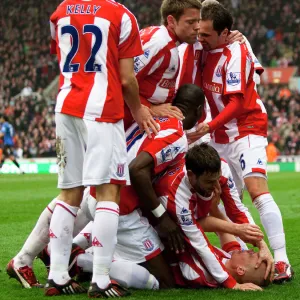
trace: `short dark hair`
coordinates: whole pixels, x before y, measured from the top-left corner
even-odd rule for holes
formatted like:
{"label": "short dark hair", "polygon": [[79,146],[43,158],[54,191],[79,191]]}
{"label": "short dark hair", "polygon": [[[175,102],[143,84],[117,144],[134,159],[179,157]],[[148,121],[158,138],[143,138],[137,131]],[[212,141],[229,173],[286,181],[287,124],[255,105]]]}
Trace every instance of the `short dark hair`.
{"label": "short dark hair", "polygon": [[205,173],[209,173],[211,174],[219,172],[221,169],[221,160],[219,155],[217,151],[211,146],[206,143],[201,143],[203,144],[193,146],[187,153],[185,158],[186,164],[186,169],[191,171],[198,177]]}
{"label": "short dark hair", "polygon": [[179,88],[174,99],[173,98],[172,104],[175,106],[179,106],[179,104],[188,105],[195,104],[193,105],[197,107],[201,105],[204,105],[205,97],[202,89],[196,85],[194,84],[184,84]]}
{"label": "short dark hair", "polygon": [[185,9],[193,8],[201,10],[201,1],[199,0],[163,0],[160,10],[161,16],[162,24],[167,25],[167,18],[170,14],[171,15],[178,21],[180,18],[184,13]]}
{"label": "short dark hair", "polygon": [[219,36],[223,30],[227,28],[230,31],[232,27],[233,23],[233,18],[231,14],[222,4],[218,3],[212,3],[202,6],[200,19],[204,21],[211,20],[213,23],[213,29],[218,32]]}

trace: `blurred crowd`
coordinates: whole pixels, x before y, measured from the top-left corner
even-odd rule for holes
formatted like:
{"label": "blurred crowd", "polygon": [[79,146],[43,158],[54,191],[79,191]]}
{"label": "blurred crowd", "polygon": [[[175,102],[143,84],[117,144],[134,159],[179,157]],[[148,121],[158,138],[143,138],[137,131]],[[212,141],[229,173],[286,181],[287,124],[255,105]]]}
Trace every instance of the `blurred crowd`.
{"label": "blurred crowd", "polygon": [[[43,96],[44,90],[59,72],[56,57],[49,54],[49,17],[61,0],[48,1],[20,0],[1,0],[0,5],[0,106],[0,114],[9,115],[16,130],[16,153],[26,158],[55,156],[55,135],[53,110],[55,98],[55,91],[51,102]],[[271,6],[268,0],[220,0],[225,6],[230,8],[235,18],[235,23],[234,27],[246,35],[250,42],[256,55],[265,67],[275,67],[298,66],[300,71],[300,1],[273,0]],[[300,154],[300,94],[281,86],[260,86],[260,93],[268,111],[269,121],[269,140],[278,153],[287,155],[292,154]],[[162,0],[145,1],[141,0],[119,0],[124,4],[136,15],[140,28],[160,24],[160,18],[158,10]]]}

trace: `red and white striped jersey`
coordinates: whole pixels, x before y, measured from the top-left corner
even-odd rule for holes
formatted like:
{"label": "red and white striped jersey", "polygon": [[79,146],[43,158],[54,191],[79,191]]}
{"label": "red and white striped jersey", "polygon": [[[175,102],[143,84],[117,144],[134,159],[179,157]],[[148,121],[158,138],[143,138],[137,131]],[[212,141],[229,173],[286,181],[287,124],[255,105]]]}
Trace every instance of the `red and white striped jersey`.
{"label": "red and white striped jersey", "polygon": [[255,223],[247,207],[244,205],[239,196],[239,194],[235,184],[233,178],[230,168],[228,164],[225,160],[221,159],[221,176],[219,181],[221,188],[221,193],[220,197],[223,203],[225,208],[226,214],[232,222],[240,224],[246,223],[255,224]]}
{"label": "red and white striped jersey", "polygon": [[[155,190],[165,208],[166,208],[170,215],[178,224],[184,233],[186,242],[189,246],[188,252],[193,255],[193,259],[198,265],[194,275],[201,278],[203,285],[213,286],[217,283],[226,287],[231,288],[237,283],[227,271],[221,260],[216,256],[213,248],[199,224],[197,223],[197,219],[206,216],[210,209],[212,197],[205,198],[194,191],[190,184],[185,167],[184,163],[178,164],[171,169],[155,183]],[[181,261],[187,256],[184,255],[178,259]],[[212,276],[214,280],[208,280]]]}
{"label": "red and white striped jersey", "polygon": [[169,31],[164,25],[160,26],[152,26],[145,29],[141,30],[140,34],[143,46],[144,54],[140,55],[135,58],[135,70],[137,79],[139,84],[140,96],[145,99],[154,104],[159,104],[167,102],[171,102],[174,97],[176,81],[179,69],[179,59],[177,46],[180,44],[175,35]]}
{"label": "red and white striped jersey", "polygon": [[232,94],[239,94],[243,95],[243,102],[244,112],[238,117],[233,119],[229,122],[215,131],[212,136],[216,143],[228,143],[250,134],[266,136],[267,132],[267,116],[265,108],[256,90],[256,84],[259,80],[258,73],[262,73],[263,69],[253,53],[249,42],[241,45],[237,42],[207,52],[202,50],[198,43],[194,45],[187,46],[184,55],[184,61],[180,78],[180,84],[187,83],[194,83],[202,87],[211,109],[212,119],[219,115],[228,103],[228,97]]}
{"label": "red and white striped jersey", "polygon": [[[142,151],[149,153],[153,157],[154,163],[153,177],[164,171],[169,167],[184,159],[185,154],[188,148],[187,140],[183,130],[182,123],[175,118],[154,118],[160,127],[159,133],[155,136],[153,133],[152,140],[148,138],[147,134],[141,131],[136,123],[131,126],[126,132],[126,136],[128,157],[128,166],[132,160],[136,158]],[[120,211],[121,216],[130,213],[139,206],[139,202],[138,197],[134,190],[130,185],[122,188],[121,192]]]}
{"label": "red and white striped jersey", "polygon": [[50,25],[52,40],[51,51],[57,55],[61,72],[60,76],[59,91],[55,111],[81,118],[103,122],[116,122],[124,118],[124,104],[119,69],[119,59],[132,58],[143,53],[136,20],[132,13],[123,6],[112,0],[64,0],[50,17]]}

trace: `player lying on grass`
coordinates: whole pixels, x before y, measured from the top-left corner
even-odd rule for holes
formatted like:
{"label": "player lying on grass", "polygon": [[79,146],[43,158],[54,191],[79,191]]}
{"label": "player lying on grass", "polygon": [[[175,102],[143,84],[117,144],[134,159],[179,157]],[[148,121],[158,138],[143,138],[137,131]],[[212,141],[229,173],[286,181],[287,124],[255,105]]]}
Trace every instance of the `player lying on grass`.
{"label": "player lying on grass", "polygon": [[[185,85],[179,89],[175,98],[173,101],[173,105],[179,108],[185,117],[183,123],[174,118],[158,118],[156,121],[160,127],[159,134],[151,139],[147,137],[146,133],[140,131],[138,126],[132,125],[127,132],[127,149],[129,162],[140,153],[146,153],[152,158],[153,164],[153,175],[163,171],[171,164],[183,158],[187,148],[187,141],[184,132],[185,129],[192,128],[195,124],[200,115],[201,107],[204,101],[202,90],[194,85]],[[33,257],[37,256],[48,243],[50,238],[56,238],[55,232],[50,231],[48,237],[49,224],[56,200],[55,198],[43,212],[36,225],[20,252],[8,264],[7,271],[9,275],[20,281],[24,287],[40,286],[32,270]],[[123,199],[120,204],[120,214],[129,215],[138,208],[139,202],[131,187],[127,187],[122,190]],[[78,233],[89,221],[81,210],[76,216],[74,233]],[[130,200],[126,200],[126,194],[133,194]],[[95,240],[94,245],[100,245],[100,242]],[[135,219],[139,218],[139,214],[134,214]],[[140,237],[147,240],[142,234]],[[147,236],[151,239],[154,237]],[[162,221],[166,221],[165,217]]]}

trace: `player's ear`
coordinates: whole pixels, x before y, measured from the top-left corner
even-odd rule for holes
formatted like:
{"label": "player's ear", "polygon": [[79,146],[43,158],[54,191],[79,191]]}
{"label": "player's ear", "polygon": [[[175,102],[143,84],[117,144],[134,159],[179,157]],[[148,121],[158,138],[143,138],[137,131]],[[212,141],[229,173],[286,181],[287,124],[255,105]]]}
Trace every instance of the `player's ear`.
{"label": "player's ear", "polygon": [[187,170],[187,172],[188,178],[192,186],[196,184],[197,179],[195,174],[190,170]]}
{"label": "player's ear", "polygon": [[176,20],[172,15],[168,15],[167,18],[167,22],[168,26],[172,29],[174,29]]}
{"label": "player's ear", "polygon": [[241,266],[238,266],[236,269],[236,271],[239,276],[243,276],[245,273],[245,268]]}
{"label": "player's ear", "polygon": [[227,38],[228,34],[229,35],[230,32],[226,27],[221,33],[222,36],[226,38]]}

